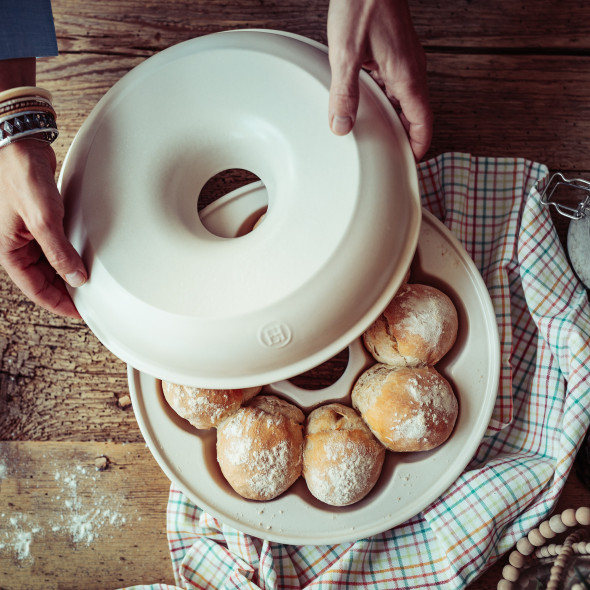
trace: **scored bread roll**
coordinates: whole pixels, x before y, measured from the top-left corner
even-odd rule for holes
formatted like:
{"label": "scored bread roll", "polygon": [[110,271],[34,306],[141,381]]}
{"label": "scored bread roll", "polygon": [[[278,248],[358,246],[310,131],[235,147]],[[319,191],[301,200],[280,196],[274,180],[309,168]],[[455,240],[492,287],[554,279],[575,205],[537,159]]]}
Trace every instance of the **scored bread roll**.
{"label": "scored bread roll", "polygon": [[257,396],[220,424],[217,431],[217,459],[223,475],[234,490],[243,497],[254,500],[270,500],[280,495],[292,485],[301,474],[302,466],[303,424],[304,416],[300,409],[286,401],[271,395]]}
{"label": "scored bread roll", "polygon": [[352,403],[378,440],[389,450],[399,452],[424,451],[434,449],[447,440],[453,429],[458,413],[458,402],[448,381],[432,367],[410,368],[396,368],[381,364],[376,364],[364,372],[355,383],[352,393]]}
{"label": "scored bread roll", "polygon": [[185,419],[198,429],[209,429],[217,426],[220,422],[239,409],[241,405],[256,395],[261,391],[261,387],[256,387],[240,389],[205,389],[175,384],[162,380],[162,389],[166,400],[172,409],[181,417]]}
{"label": "scored bread roll", "polygon": [[314,409],[307,418],[303,450],[303,475],[309,490],[314,497],[327,504],[335,506],[345,506],[357,502],[366,496],[374,486],[380,475],[386,450],[375,438],[356,410],[338,403],[333,403]]}
{"label": "scored bread roll", "polygon": [[366,348],[378,362],[398,367],[409,366],[432,366],[439,362],[449,351],[456,341],[458,326],[458,318],[457,311],[452,301],[446,294],[434,287],[427,285],[409,283],[402,286],[382,314],[367,330],[362,336]]}

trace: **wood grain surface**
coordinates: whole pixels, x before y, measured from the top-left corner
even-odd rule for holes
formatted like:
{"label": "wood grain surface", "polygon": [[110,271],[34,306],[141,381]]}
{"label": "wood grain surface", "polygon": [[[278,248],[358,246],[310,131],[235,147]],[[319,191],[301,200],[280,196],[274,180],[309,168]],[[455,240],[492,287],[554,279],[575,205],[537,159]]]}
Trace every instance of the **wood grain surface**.
{"label": "wood grain surface", "polygon": [[127,444],[82,442],[0,442],[0,581],[2,589],[107,589],[143,583],[174,583],[166,537],[166,506],[169,483],[143,442]]}
{"label": "wood grain surface", "polygon": [[[126,365],[105,349],[82,322],[57,318],[28,302],[0,269],[0,586],[3,590],[44,589],[104,589],[144,583],[174,582],[165,537],[165,511],[169,484],[145,446],[128,400]],[[412,0],[410,4],[416,28],[427,51],[430,95],[435,117],[434,139],[427,157],[454,150],[487,156],[523,157],[545,163],[551,169],[590,179],[590,4],[582,2],[478,0]],[[52,0],[61,56],[38,61],[38,83],[52,90],[61,134],[54,146],[60,166],[79,127],[105,92],[128,71],[162,49],[196,36],[234,28],[267,28],[285,30],[326,42],[327,0],[164,0],[157,2],[138,0]],[[590,502],[588,490],[572,474],[559,507],[576,507]],[[503,565],[499,563],[470,586],[470,590],[495,589]],[[321,380],[338,368],[330,367],[302,378],[305,383]],[[565,241],[567,220],[554,216],[560,237]],[[100,471],[102,457],[108,457],[107,469]]]}

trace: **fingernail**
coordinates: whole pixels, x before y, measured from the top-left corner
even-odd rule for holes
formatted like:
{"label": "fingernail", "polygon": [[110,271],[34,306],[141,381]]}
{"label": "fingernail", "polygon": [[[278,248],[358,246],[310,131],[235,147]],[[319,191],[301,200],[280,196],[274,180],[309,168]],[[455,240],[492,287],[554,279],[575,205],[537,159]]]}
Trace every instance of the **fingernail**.
{"label": "fingernail", "polygon": [[335,134],[340,135],[344,135],[348,134],[351,130],[353,125],[351,117],[345,116],[334,116],[332,123],[332,129]]}
{"label": "fingernail", "polygon": [[75,271],[66,275],[65,278],[67,282],[71,287],[76,288],[82,286],[86,280],[83,274],[79,271]]}

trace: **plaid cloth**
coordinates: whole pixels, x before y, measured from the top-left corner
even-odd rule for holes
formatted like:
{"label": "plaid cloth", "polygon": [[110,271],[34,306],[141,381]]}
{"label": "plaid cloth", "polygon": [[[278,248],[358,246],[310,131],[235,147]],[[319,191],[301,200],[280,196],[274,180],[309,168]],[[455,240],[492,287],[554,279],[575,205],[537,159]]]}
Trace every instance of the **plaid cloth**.
{"label": "plaid cloth", "polygon": [[[398,588],[463,588],[552,511],[590,422],[590,312],[586,293],[570,269],[547,209],[542,206],[535,184],[547,179],[547,167],[521,159],[481,158],[459,153],[447,153],[418,166],[423,206],[445,223],[471,255],[489,289],[497,318],[501,347],[500,389],[491,422],[475,456],[457,481],[429,507],[406,523],[371,538],[333,546],[292,546],[259,540],[228,527],[191,503],[180,491],[171,488],[167,516],[169,543],[177,588],[187,589],[318,590],[339,587],[369,588],[375,590]],[[151,590],[171,587],[156,584]]]}

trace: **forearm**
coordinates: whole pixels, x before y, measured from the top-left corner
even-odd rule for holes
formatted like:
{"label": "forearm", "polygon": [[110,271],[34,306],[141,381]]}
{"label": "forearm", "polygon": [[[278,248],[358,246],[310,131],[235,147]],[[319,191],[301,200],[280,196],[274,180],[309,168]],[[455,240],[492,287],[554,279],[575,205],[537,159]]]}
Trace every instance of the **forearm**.
{"label": "forearm", "polygon": [[0,92],[11,88],[23,86],[36,86],[36,58],[18,58],[16,59],[0,60]]}

